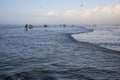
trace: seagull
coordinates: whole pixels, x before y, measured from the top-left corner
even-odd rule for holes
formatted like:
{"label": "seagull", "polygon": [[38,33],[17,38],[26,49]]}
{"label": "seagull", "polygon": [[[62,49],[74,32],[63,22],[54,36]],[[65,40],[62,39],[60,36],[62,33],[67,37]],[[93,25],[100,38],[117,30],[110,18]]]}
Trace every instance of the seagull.
{"label": "seagull", "polygon": [[42,6],[39,7],[42,8]]}
{"label": "seagull", "polygon": [[80,7],[83,7],[83,4],[81,4]]}

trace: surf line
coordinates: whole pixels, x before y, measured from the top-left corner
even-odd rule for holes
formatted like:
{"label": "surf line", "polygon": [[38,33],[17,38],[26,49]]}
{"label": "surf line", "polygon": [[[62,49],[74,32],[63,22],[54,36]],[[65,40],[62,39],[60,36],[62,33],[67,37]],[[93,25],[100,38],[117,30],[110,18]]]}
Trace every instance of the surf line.
{"label": "surf line", "polygon": [[80,41],[74,38],[72,35],[76,34],[80,34],[89,33],[94,31],[94,29],[88,29],[88,31],[82,32],[73,33],[67,34],[72,41],[78,43],[82,43],[86,44],[97,47],[98,48],[102,49],[102,51],[112,53],[118,53],[116,54],[120,55],[120,51],[110,49],[97,45],[93,43],[88,42]]}

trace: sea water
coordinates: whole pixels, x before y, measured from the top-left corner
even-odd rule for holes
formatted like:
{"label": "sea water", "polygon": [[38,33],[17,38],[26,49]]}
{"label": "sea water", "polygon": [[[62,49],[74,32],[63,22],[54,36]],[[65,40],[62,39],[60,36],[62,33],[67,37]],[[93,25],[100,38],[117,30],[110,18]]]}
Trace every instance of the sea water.
{"label": "sea water", "polygon": [[[78,42],[71,37],[70,38],[70,34],[82,33],[80,35],[92,33],[91,31],[93,31],[91,29],[87,29],[83,27],[78,26],[74,27],[70,27],[68,26],[64,28],[64,27],[57,26],[44,28],[42,27],[35,27],[26,31],[23,26],[18,25],[20,26],[2,26],[0,29],[0,79],[3,80],[10,80],[10,76],[11,77],[17,80],[23,80],[21,79],[28,80],[51,80],[49,76],[53,77],[52,80],[78,80],[105,79],[118,80],[120,79],[119,74],[120,76],[120,56],[117,52],[108,50],[104,50],[104,48],[98,47],[94,45],[89,44],[80,42]],[[90,36],[85,36],[87,37],[84,41],[90,38],[87,38]],[[118,35],[120,34],[115,34]],[[81,36],[76,36],[79,37]]]}

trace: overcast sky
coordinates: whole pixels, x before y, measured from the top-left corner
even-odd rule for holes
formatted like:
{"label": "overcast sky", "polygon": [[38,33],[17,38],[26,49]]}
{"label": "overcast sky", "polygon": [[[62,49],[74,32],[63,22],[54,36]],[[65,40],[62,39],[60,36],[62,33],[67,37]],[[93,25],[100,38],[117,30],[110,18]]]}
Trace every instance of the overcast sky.
{"label": "overcast sky", "polygon": [[27,24],[25,23],[32,24],[119,24],[120,22],[120,0],[0,0],[0,24]]}

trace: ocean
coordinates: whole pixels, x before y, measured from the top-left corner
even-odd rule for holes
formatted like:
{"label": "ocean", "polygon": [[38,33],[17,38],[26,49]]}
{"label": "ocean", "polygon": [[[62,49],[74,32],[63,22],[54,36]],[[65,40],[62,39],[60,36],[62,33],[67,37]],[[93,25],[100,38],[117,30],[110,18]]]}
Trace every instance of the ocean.
{"label": "ocean", "polygon": [[[56,26],[49,26],[46,28],[40,26],[34,27],[32,28],[34,29],[29,29],[26,31],[22,25],[15,26],[2,26],[1,24],[0,29],[0,80],[90,80],[94,79],[97,80],[99,79],[104,80],[102,79],[119,80],[120,78],[120,52],[102,47],[98,45],[105,45],[101,42],[96,44],[95,42],[98,41],[98,37],[102,40],[102,37],[106,39],[102,41],[105,41],[106,41],[105,44],[108,43],[109,42],[115,46],[117,46],[113,44],[119,43],[119,36],[115,36],[120,34],[118,34],[120,29],[115,30],[109,27],[110,31],[111,32],[109,32],[108,28],[96,29],[92,30],[81,26],[76,26],[72,27],[68,26],[64,27]],[[113,38],[114,36],[115,38],[110,39],[109,34],[111,37],[111,33]],[[93,44],[88,43],[90,39],[92,42]],[[101,32],[99,32],[103,30],[103,34],[102,36]],[[96,31],[98,32],[100,33],[96,33]],[[108,35],[107,37],[106,34],[108,34]],[[78,39],[75,38],[77,37]],[[77,40],[79,39],[80,41]]]}

